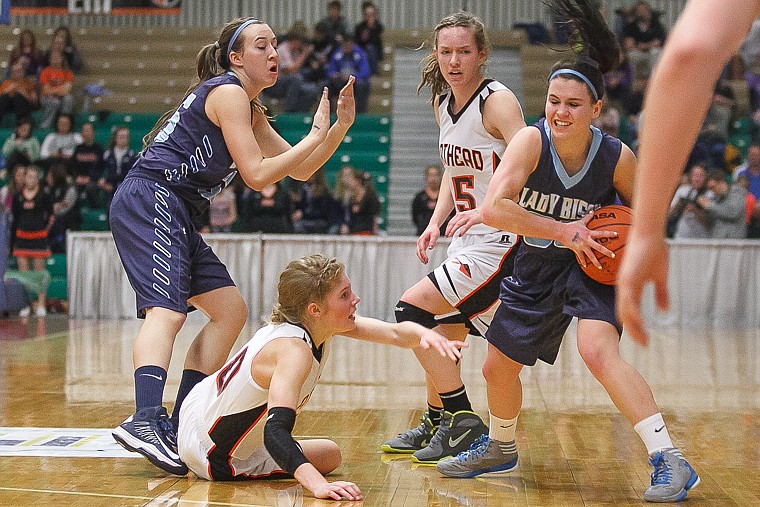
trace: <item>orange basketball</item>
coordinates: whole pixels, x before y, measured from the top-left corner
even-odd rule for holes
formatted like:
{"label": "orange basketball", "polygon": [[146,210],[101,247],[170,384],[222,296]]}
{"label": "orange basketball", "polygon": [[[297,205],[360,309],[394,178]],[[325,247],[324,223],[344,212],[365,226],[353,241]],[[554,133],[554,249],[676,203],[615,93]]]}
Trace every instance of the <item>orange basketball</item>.
{"label": "orange basketball", "polygon": [[596,241],[615,253],[614,259],[598,252],[594,251],[601,264],[603,269],[599,269],[590,261],[583,270],[589,277],[602,284],[611,285],[615,284],[616,275],[623,257],[624,250],[632,220],[632,213],[629,207],[618,205],[608,205],[595,210],[593,217],[587,226],[590,230],[604,230],[617,232],[619,236],[612,238],[598,238]]}

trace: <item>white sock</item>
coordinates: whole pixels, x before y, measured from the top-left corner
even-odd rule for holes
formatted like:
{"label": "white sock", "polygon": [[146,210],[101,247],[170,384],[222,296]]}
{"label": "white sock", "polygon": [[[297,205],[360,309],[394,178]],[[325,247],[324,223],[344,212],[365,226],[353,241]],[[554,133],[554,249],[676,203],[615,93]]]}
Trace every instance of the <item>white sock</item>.
{"label": "white sock", "polygon": [[515,436],[517,420],[518,416],[512,419],[502,419],[495,416],[489,411],[489,438],[503,442],[509,442],[515,440]]}
{"label": "white sock", "polygon": [[650,455],[665,448],[670,448],[674,447],[662,416],[659,412],[640,421],[634,425],[634,429],[643,441]]}

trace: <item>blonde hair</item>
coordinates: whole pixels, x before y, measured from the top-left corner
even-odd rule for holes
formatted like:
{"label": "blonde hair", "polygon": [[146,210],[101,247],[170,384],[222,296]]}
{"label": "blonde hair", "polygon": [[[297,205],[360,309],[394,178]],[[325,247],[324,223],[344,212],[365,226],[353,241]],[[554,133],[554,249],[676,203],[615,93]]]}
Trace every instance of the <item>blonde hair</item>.
{"label": "blonde hair", "polygon": [[290,262],[280,275],[278,286],[278,301],[272,311],[270,318],[271,322],[276,323],[288,322],[297,324],[302,322],[307,306],[312,302],[323,302],[327,294],[335,288],[345,270],[344,266],[337,258],[328,258],[320,254],[314,254]]}
{"label": "blonde hair", "polygon": [[489,49],[490,45],[486,36],[483,22],[477,17],[467,11],[460,11],[442,19],[435,28],[432,37],[432,50],[421,62],[423,66],[420,83],[417,88],[417,94],[426,86],[431,86],[431,104],[435,105],[435,99],[450,87],[441,72],[436,56],[438,44],[438,34],[442,29],[450,27],[463,27],[469,29],[474,37],[478,52]]}

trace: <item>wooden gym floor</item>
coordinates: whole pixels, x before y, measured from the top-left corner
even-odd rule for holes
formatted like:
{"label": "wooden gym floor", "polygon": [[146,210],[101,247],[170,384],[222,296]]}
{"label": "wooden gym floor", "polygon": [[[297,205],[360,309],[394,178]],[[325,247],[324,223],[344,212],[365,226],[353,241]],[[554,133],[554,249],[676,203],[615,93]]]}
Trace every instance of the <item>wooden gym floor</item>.
{"label": "wooden gym floor", "polygon": [[[296,436],[329,436],[341,446],[345,462],[332,477],[357,483],[365,494],[365,506],[564,506],[639,505],[651,473],[643,444],[584,367],[571,339],[567,338],[555,367],[539,366],[524,372],[525,402],[518,429],[519,469],[509,475],[461,480],[441,478],[433,467],[413,466],[407,457],[381,454],[377,446],[384,440],[417,423],[425,400],[421,370],[409,351],[337,338],[321,383],[295,426]],[[724,506],[760,506],[760,330],[703,330],[658,329],[649,349],[639,349],[623,339],[623,354],[650,381],[673,438],[700,475],[703,482],[689,494],[687,505]],[[40,318],[0,320],[0,445],[4,427],[73,428],[113,428],[133,411],[131,346],[139,324],[135,321],[75,321],[56,315]],[[56,505],[97,506],[131,506],[350,505],[314,499],[292,480],[246,483],[208,483],[191,474],[184,478],[168,476],[141,458],[63,457],[0,456],[0,506]],[[486,351],[483,340],[473,339],[463,362],[463,375],[476,411],[487,418],[484,382],[479,368]],[[193,317],[180,335],[175,353],[176,363],[202,321]],[[180,364],[172,365],[166,403],[173,399]],[[253,331],[247,328],[238,345]]]}

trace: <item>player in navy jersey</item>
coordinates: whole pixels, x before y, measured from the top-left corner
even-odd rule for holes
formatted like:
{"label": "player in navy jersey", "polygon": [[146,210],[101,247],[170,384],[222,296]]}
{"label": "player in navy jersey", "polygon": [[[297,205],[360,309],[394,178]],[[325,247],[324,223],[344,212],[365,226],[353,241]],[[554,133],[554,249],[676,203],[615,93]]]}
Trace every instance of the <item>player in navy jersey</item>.
{"label": "player in navy jersey", "polygon": [[[170,473],[184,475],[188,470],[177,454],[175,441],[182,401],[194,385],[223,365],[246,320],[247,308],[225,267],[195,229],[194,219],[208,209],[210,201],[239,173],[246,184],[258,190],[287,176],[304,181],[332,156],[355,118],[352,79],[339,93],[336,122],[330,127],[329,102],[325,88],[307,137],[292,147],[273,129],[258,98],[262,90],[273,85],[279,76],[275,34],[268,25],[251,17],[230,22],[223,29],[217,41],[202,48],[197,57],[197,80],[176,110],[167,112],[146,137],[144,149],[113,198],[110,210],[110,223],[117,249],[136,296],[138,317],[145,319],[132,349],[135,372],[136,413],[113,431],[114,438],[127,449],[141,453],[155,465]],[[187,311],[199,308],[209,319],[189,348],[171,421],[161,402],[175,337],[185,322]]]}
{"label": "player in navy jersey", "polygon": [[278,301],[271,315],[271,323],[261,329],[218,371],[195,386],[183,404],[178,439],[179,454],[195,474],[207,480],[237,480],[295,478],[318,498],[362,500],[362,493],[354,483],[343,481],[328,482],[323,476],[340,466],[341,454],[336,443],[326,438],[295,441],[291,436],[296,416],[307,403],[327,361],[333,337],[338,334],[358,339],[410,348],[425,349],[453,360],[458,360],[463,342],[453,342],[434,332],[411,322],[392,324],[354,314],[359,300],[353,292],[344,267],[338,260],[317,254],[292,261],[279,276]]}
{"label": "player in navy jersey", "polygon": [[[518,240],[514,233],[481,224],[480,210],[489,182],[506,147],[516,132],[525,125],[521,108],[514,94],[504,84],[484,77],[483,72],[489,49],[482,21],[469,13],[461,11],[443,19],[434,30],[432,52],[425,58],[419,90],[431,86],[431,103],[440,128],[439,151],[444,170],[441,187],[432,217],[417,242],[417,255],[421,262],[428,264],[427,250],[433,249],[440,235],[440,228],[452,211],[456,212],[446,228],[446,236],[453,236],[445,262],[405,292],[396,306],[396,321],[413,321],[429,328],[435,328],[452,339],[464,339],[469,331],[484,336],[498,302],[499,281],[511,271],[513,253]],[[457,364],[424,351],[415,351],[426,373],[428,410],[419,425],[383,443],[380,448],[386,452],[411,453],[414,462],[433,463],[467,449],[477,436],[487,429],[480,417],[473,412]]]}
{"label": "player in navy jersey", "polygon": [[518,457],[514,433],[523,398],[519,374],[524,366],[534,365],[538,359],[550,364],[554,363],[563,337],[573,317],[578,318],[577,347],[586,365],[642,439],[654,468],[651,485],[644,494],[645,501],[680,501],[700,480],[695,472],[673,445],[650,388],[642,376],[619,355],[619,342],[622,329],[615,316],[615,288],[594,281],[583,272],[579,264],[601,266],[594,253],[613,254],[596,240],[616,234],[610,231],[591,231],[586,227],[596,208],[614,203],[618,197],[624,204],[631,202],[636,160],[631,150],[617,139],[602,133],[590,124],[600,113],[604,91],[602,74],[618,65],[620,54],[615,38],[592,0],[553,0],[552,5],[559,16],[571,20],[584,49],[574,60],[556,63],[550,72],[544,119],[518,132],[508,147],[488,189],[482,211],[485,224],[511,230],[524,237],[518,249],[512,274],[502,281],[501,302],[486,337],[489,344],[483,372],[486,379],[491,423],[490,432],[464,453],[437,463],[442,474],[453,477],[472,477],[484,473],[507,472],[516,468]]}
{"label": "player in navy jersey", "polygon": [[753,22],[760,14],[760,0],[738,0],[729,4],[707,0],[689,0],[669,36],[649,82],[646,93],[645,118],[640,135],[639,164],[640,170],[636,180],[636,200],[644,205],[634,207],[633,225],[626,248],[626,255],[618,274],[618,315],[633,339],[642,345],[648,344],[648,335],[641,312],[641,299],[645,283],[653,282],[657,306],[664,311],[668,306],[668,254],[664,231],[670,203],[704,119],[714,90],[715,83],[729,58],[735,53],[745,38]]}

